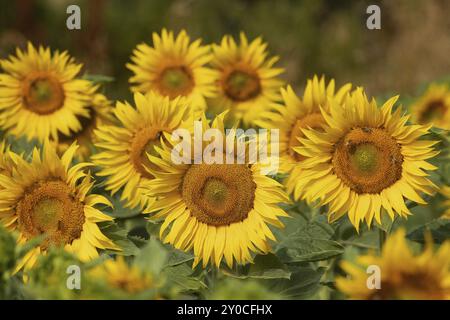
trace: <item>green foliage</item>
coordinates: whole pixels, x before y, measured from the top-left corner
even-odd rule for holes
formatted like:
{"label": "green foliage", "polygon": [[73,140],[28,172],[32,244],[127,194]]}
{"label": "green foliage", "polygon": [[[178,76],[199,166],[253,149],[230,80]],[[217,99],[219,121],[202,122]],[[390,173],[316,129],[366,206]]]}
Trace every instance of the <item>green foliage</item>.
{"label": "green foliage", "polygon": [[15,264],[16,255],[15,248],[15,243],[16,241],[12,235],[4,229],[4,227],[0,225],[0,283],[3,277],[8,271],[12,269]]}
{"label": "green foliage", "polygon": [[224,278],[219,280],[213,291],[207,294],[206,298],[214,300],[245,300],[252,299],[250,300],[275,299],[281,299],[282,296],[270,290],[259,282],[255,280],[242,280],[231,278]]}
{"label": "green foliage", "polygon": [[121,255],[127,256],[136,255],[139,253],[139,248],[135,243],[133,237],[130,236],[128,231],[124,228],[119,226],[116,222],[105,222],[100,224],[100,230],[110,239],[122,249],[118,252],[115,251],[110,253],[117,253]]}
{"label": "green foliage", "polygon": [[[51,299],[85,299],[90,296],[89,292],[93,290],[86,277],[85,267],[82,262],[71,254],[61,249],[55,249],[49,251],[47,255],[39,256],[36,267],[32,269],[26,277],[27,281],[25,288],[26,295],[28,298]],[[76,266],[80,268],[80,282],[82,285],[82,290],[70,289],[67,284],[68,280],[68,271],[70,266]]]}
{"label": "green foliage", "polygon": [[428,232],[430,232],[434,242],[440,244],[449,239],[450,229],[450,219],[437,219],[423,225],[412,231],[407,235],[409,239],[417,242],[424,243],[425,239],[424,235]]}
{"label": "green foliage", "polygon": [[333,239],[334,232],[333,228],[321,221],[319,217],[313,219],[309,221],[299,214],[293,213],[293,217],[287,222],[289,226],[289,230],[282,230],[278,235],[279,240],[274,249],[277,254],[283,262],[287,263],[308,262],[324,260],[332,258],[342,253],[343,249],[342,245]]}
{"label": "green foliage", "polygon": [[296,266],[292,268],[292,275],[290,279],[271,280],[270,287],[272,291],[277,293],[285,299],[318,299],[317,295],[322,285],[320,282],[325,270],[322,268],[315,269],[309,266]]}

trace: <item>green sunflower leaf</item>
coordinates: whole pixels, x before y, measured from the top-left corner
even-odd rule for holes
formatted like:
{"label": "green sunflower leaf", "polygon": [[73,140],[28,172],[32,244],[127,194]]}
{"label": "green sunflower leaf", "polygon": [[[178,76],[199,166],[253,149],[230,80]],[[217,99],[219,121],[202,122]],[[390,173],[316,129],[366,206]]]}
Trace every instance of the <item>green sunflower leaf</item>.
{"label": "green sunflower leaf", "polygon": [[192,254],[181,251],[176,249],[173,249],[169,251],[166,265],[169,266],[176,266],[194,259],[194,257]]}
{"label": "green sunflower leaf", "polygon": [[265,255],[257,255],[254,260],[253,264],[245,266],[240,267],[235,270],[231,270],[227,268],[222,269],[222,272],[226,275],[234,278],[243,279],[251,278],[258,279],[290,279],[291,273],[286,265],[281,262],[279,258],[275,255],[270,253]]}
{"label": "green sunflower leaf", "polygon": [[254,264],[251,265],[249,270],[248,277],[252,278],[265,279],[290,279],[291,273],[285,265],[273,254],[268,254],[266,255],[257,255],[254,260]]}
{"label": "green sunflower leaf", "polygon": [[332,240],[334,233],[334,229],[326,223],[321,221],[325,218],[321,215],[314,217],[313,221],[307,221],[302,215],[293,215],[292,219],[289,223],[285,233],[281,232],[277,232],[277,237],[279,241],[274,248],[276,254],[282,262],[286,263],[309,262],[329,259],[338,255],[342,254],[344,249],[342,245],[336,241]]}
{"label": "green sunflower leaf", "polygon": [[320,280],[324,274],[325,268],[319,268],[315,270],[310,267],[297,266],[292,269],[292,276],[288,279],[270,280],[270,290],[279,294],[285,299],[314,299],[321,288]]}
{"label": "green sunflower leaf", "polygon": [[121,247],[122,251],[111,251],[107,250],[107,252],[127,256],[131,256],[139,254],[139,249],[135,243],[131,240],[126,229],[119,227],[116,223],[112,222],[103,222],[99,223],[99,227],[102,233],[120,247]]}
{"label": "green sunflower leaf", "polygon": [[332,258],[343,253],[344,247],[336,241],[323,239],[299,236],[295,236],[284,242],[277,252],[277,254],[284,263],[308,262],[324,260]]}
{"label": "green sunflower leaf", "polygon": [[141,210],[138,208],[131,208],[133,209],[124,206],[124,202],[120,200],[119,196],[112,197],[108,196],[107,197],[111,202],[113,206],[113,208],[107,208],[103,211],[109,212],[107,213],[115,218],[129,218],[138,216],[141,214]]}
{"label": "green sunflower leaf", "polygon": [[155,239],[150,239],[145,247],[142,248],[139,253],[136,257],[134,263],[143,270],[148,271],[153,274],[159,274],[162,270],[166,264],[168,256],[167,250],[160,242]]}
{"label": "green sunflower leaf", "polygon": [[193,276],[193,271],[191,267],[184,263],[176,266],[164,268],[163,274],[166,278],[168,283],[166,284],[169,286],[173,286],[178,287],[180,291],[184,292],[189,291],[197,291],[206,288],[205,284],[200,278]]}
{"label": "green sunflower leaf", "polygon": [[450,220],[444,219],[436,219],[410,232],[407,236],[410,240],[421,243],[425,243],[425,237],[424,237],[427,232],[431,232],[432,237],[435,242],[440,244],[447,240],[450,233]]}

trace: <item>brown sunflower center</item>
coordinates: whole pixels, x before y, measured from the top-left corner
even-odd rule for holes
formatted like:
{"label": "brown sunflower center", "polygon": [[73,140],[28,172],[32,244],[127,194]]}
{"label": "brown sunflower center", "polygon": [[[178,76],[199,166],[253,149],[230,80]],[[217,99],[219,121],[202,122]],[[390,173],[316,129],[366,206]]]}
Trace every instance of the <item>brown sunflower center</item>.
{"label": "brown sunflower center", "polygon": [[64,103],[64,92],[61,83],[53,77],[48,75],[36,75],[31,77],[24,82],[23,92],[24,96],[24,104],[31,111],[41,115],[51,114],[62,107]]}
{"label": "brown sunflower center", "polygon": [[239,70],[234,70],[228,74],[223,82],[223,88],[225,93],[231,100],[240,102],[250,100],[256,97],[260,94],[261,90],[261,85],[259,75],[245,71]]}
{"label": "brown sunflower center", "polygon": [[289,144],[289,155],[295,159],[296,161],[300,161],[306,157],[299,154],[292,149],[298,146],[301,144],[298,139],[304,137],[302,129],[310,128],[321,131],[325,122],[322,115],[319,113],[311,113],[297,120],[292,128],[290,135]]}
{"label": "brown sunflower center", "polygon": [[192,90],[194,86],[194,82],[192,74],[190,70],[183,66],[178,67],[170,67],[166,68],[162,71],[158,80],[159,88],[160,93],[164,95],[168,96],[172,99],[178,96],[185,96],[189,94]]}
{"label": "brown sunflower center", "polygon": [[335,174],[349,187],[358,194],[369,193],[378,193],[392,185],[401,178],[402,170],[403,157],[401,153],[401,148],[397,143],[384,129],[376,128],[356,128],[351,130],[348,134],[335,145],[335,150],[332,161]]}
{"label": "brown sunflower center", "polygon": [[151,179],[153,176],[145,168],[151,168],[154,166],[149,160],[147,154],[157,156],[158,154],[156,150],[155,151],[155,146],[160,146],[160,139],[162,130],[156,128],[152,128],[148,127],[140,130],[136,133],[132,141],[130,151],[130,157],[133,164],[136,170],[144,177]]}
{"label": "brown sunflower center", "polygon": [[50,181],[40,181],[36,183],[31,187],[27,189],[24,196],[18,203],[16,208],[18,216],[18,222],[21,230],[28,239],[44,234],[46,237],[41,246],[45,248],[51,245],[59,245],[70,244],[74,240],[80,237],[85,219],[83,203],[75,196],[68,185],[64,182],[60,180],[52,180]]}
{"label": "brown sunflower center", "polygon": [[427,104],[427,105],[421,114],[419,119],[420,123],[426,123],[431,122],[434,120],[442,118],[446,113],[447,111],[444,101],[440,100],[435,100]]}
{"label": "brown sunflower center", "polygon": [[252,177],[252,173],[248,165],[230,164],[200,164],[191,166],[185,175],[182,187],[182,196],[191,214],[201,222],[211,225],[220,226],[242,221],[247,218],[249,212],[252,210],[255,196],[256,185]]}

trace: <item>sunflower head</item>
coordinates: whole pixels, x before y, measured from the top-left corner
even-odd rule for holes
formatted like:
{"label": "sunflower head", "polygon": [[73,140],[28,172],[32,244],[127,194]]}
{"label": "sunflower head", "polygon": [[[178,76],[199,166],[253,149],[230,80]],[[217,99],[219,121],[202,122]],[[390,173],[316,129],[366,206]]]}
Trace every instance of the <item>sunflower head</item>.
{"label": "sunflower head", "polygon": [[[220,266],[222,259],[231,267],[234,263],[243,264],[252,261],[252,252],[268,253],[270,247],[269,240],[276,240],[268,224],[280,228],[284,226],[278,218],[288,215],[276,204],[289,201],[279,183],[267,176],[261,174],[261,165],[257,163],[237,162],[216,163],[196,162],[198,155],[203,153],[207,145],[193,151],[190,164],[175,164],[171,159],[171,153],[174,147],[170,140],[158,149],[160,157],[150,156],[150,160],[156,166],[149,170],[155,178],[146,186],[149,193],[158,197],[158,201],[149,208],[149,212],[156,212],[154,218],[164,218],[160,231],[160,235],[164,242],[186,251],[193,249],[195,257],[194,266],[201,261],[204,268],[209,263]],[[211,124],[203,117],[202,125],[204,129],[216,129],[223,134],[224,148],[227,153],[234,149],[236,142],[225,135],[223,119],[224,114],[220,114]],[[234,155],[244,158],[238,151],[232,151]],[[219,158],[225,158],[226,154],[219,154]],[[185,142],[195,144],[193,139]]]}
{"label": "sunflower head", "polygon": [[213,67],[219,74],[217,84],[219,95],[211,101],[211,111],[216,112],[221,112],[228,109],[230,110],[230,121],[242,120],[245,125],[251,125],[259,114],[269,108],[271,104],[279,99],[279,88],[283,82],[276,77],[283,72],[283,69],[273,67],[278,57],[267,58],[267,54],[266,50],[267,44],[262,42],[262,38],[258,38],[249,43],[244,33],[240,33],[240,44],[237,44],[231,36],[226,36],[222,39],[221,43],[213,46],[213,59],[211,63]]}
{"label": "sunflower head", "polygon": [[52,54],[49,48],[40,47],[37,49],[29,42],[27,51],[17,50],[16,56],[12,56],[7,60],[1,60],[0,65],[4,72],[0,74],[0,92],[2,92],[2,98],[0,102],[0,123],[3,129],[17,136],[24,135],[30,139],[36,138],[42,141],[48,138],[57,139],[59,133],[69,135],[70,131],[78,131],[81,125],[78,116],[88,116],[88,105],[96,88],[88,81],[75,78],[83,65],[77,64],[66,52],[60,53],[56,51]]}
{"label": "sunflower head", "polygon": [[186,32],[183,30],[175,37],[173,32],[163,29],[160,35],[153,32],[153,47],[146,44],[141,44],[133,51],[132,62],[126,65],[134,74],[129,80],[133,85],[131,89],[135,92],[147,93],[152,91],[164,97],[166,96],[172,99],[181,96],[191,100],[192,105],[197,109],[202,110],[206,109],[206,103],[205,98],[215,96],[215,90],[214,84],[216,77],[216,73],[205,66],[211,59],[210,49],[209,46],[201,46],[201,39],[191,42]]}
{"label": "sunflower head", "polygon": [[425,161],[438,153],[433,150],[434,141],[420,140],[421,136],[426,134],[430,127],[418,125],[405,125],[410,116],[401,114],[401,108],[391,111],[398,97],[390,98],[381,108],[377,107],[375,100],[369,102],[362,89],[358,89],[347,97],[341,106],[334,102],[327,113],[322,107],[321,111],[326,123],[322,132],[311,129],[303,130],[305,137],[300,139],[301,146],[293,149],[306,158],[297,164],[301,173],[296,180],[291,179],[288,183],[288,188],[293,191],[295,199],[302,198],[310,202],[318,200],[321,204],[329,206],[329,217],[331,222],[347,213],[351,221],[358,230],[360,222],[365,220],[369,226],[374,217],[379,224],[383,208],[393,220],[395,214],[405,217],[411,213],[405,204],[406,200],[424,204],[425,202],[418,193],[432,194],[436,187],[427,177],[427,170],[433,170],[437,168]]}
{"label": "sunflower head", "polygon": [[424,94],[411,106],[411,110],[414,122],[421,124],[428,124],[432,123],[436,127],[449,130],[450,128],[450,90],[447,85],[443,84],[440,85],[436,84],[431,84]]}
{"label": "sunflower head", "polygon": [[93,161],[101,168],[97,175],[107,177],[106,188],[114,194],[122,189],[121,199],[129,207],[145,207],[147,203],[153,201],[154,197],[148,197],[142,192],[144,187],[154,176],[147,170],[154,165],[148,159],[148,155],[156,155],[156,149],[166,137],[178,128],[187,128],[192,125],[194,112],[189,100],[180,97],[172,100],[152,92],[146,95],[135,93],[134,98],[136,109],[127,103],[118,102],[113,112],[119,123],[111,125],[104,125],[95,130],[96,140],[95,144],[101,151],[92,157]]}
{"label": "sunflower head", "polygon": [[[358,299],[392,300],[403,299],[413,300],[432,299],[450,299],[450,285],[448,280],[450,276],[450,241],[443,243],[438,250],[434,251],[432,242],[429,238],[423,252],[414,254],[405,240],[405,231],[401,229],[387,239],[380,257],[372,253],[358,257],[355,264],[345,261],[341,265],[342,269],[348,274],[347,278],[340,277],[336,279],[336,285],[339,290],[351,298]],[[380,284],[378,288],[372,288],[368,286],[368,278],[371,274],[367,272],[369,266],[378,266],[380,273]]]}
{"label": "sunflower head", "polygon": [[42,237],[40,244],[28,252],[18,264],[16,270],[20,270],[24,265],[26,269],[34,265],[39,254],[46,251],[50,246],[64,247],[67,251],[75,253],[83,260],[88,260],[98,256],[97,249],[120,249],[100,231],[97,222],[106,221],[112,221],[111,217],[94,208],[96,204],[110,204],[107,199],[99,195],[89,193],[93,184],[88,173],[84,170],[90,163],[80,163],[72,167],[71,162],[78,146],[72,145],[61,158],[56,154],[56,150],[47,140],[41,152],[37,148],[33,152],[31,162],[28,162],[12,152],[8,153],[16,165],[11,175],[0,174],[0,197],[5,200],[0,205],[0,222],[11,230],[17,230],[19,234],[18,242],[22,244],[38,237]]}
{"label": "sunflower head", "polygon": [[100,265],[90,271],[90,276],[96,279],[100,279],[106,283],[108,287],[130,295],[137,294],[149,289],[156,288],[155,280],[151,274],[142,270],[138,267],[134,265],[130,266],[125,260],[123,256],[117,256],[115,260],[111,259],[106,260]]}
{"label": "sunflower head", "polygon": [[[341,104],[351,87],[351,83],[343,86],[336,91],[334,78],[327,84],[323,75],[320,79],[315,75],[312,79],[308,79],[302,98],[298,97],[290,86],[281,89],[281,93],[283,100],[283,104],[274,104],[270,110],[262,113],[261,118],[254,123],[261,127],[280,130],[280,172],[285,173],[291,172],[297,162],[305,158],[296,152],[294,148],[300,146],[299,139],[305,137],[302,130],[310,128],[321,131],[326,124],[320,109],[328,110],[331,104],[330,101],[335,100],[337,104]],[[296,180],[299,173],[297,170],[291,179]]]}

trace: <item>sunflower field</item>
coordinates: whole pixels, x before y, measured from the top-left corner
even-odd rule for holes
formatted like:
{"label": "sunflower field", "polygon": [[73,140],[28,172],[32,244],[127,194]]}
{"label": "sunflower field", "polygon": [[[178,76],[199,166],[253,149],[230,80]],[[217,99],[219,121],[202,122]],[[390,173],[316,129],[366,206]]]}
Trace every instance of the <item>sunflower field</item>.
{"label": "sunflower field", "polygon": [[[368,1],[337,6],[334,1],[139,1],[133,2],[75,1],[81,17],[81,29],[69,30],[69,1],[47,1],[1,2],[0,27],[0,299],[22,299],[267,300],[316,299],[450,300],[450,43],[449,4],[445,0],[381,2],[381,30],[369,30],[366,26]],[[275,133],[266,142],[276,167],[269,171],[251,146],[252,139],[263,133]],[[173,159],[179,150],[180,132],[184,134],[181,164]],[[423,25],[415,25],[417,11],[427,16]],[[212,154],[215,161],[205,160],[205,154]]]}

